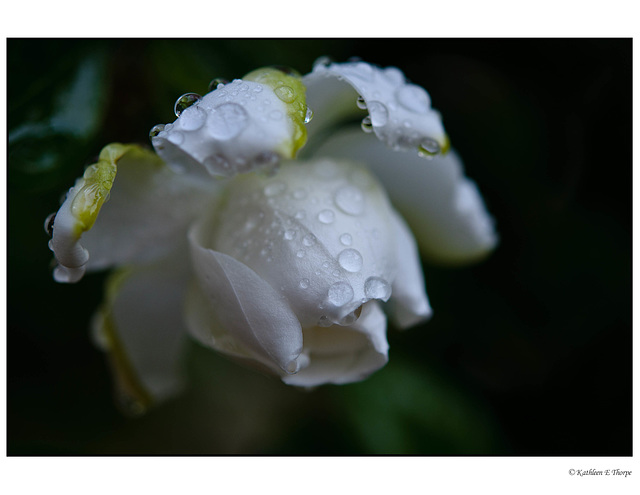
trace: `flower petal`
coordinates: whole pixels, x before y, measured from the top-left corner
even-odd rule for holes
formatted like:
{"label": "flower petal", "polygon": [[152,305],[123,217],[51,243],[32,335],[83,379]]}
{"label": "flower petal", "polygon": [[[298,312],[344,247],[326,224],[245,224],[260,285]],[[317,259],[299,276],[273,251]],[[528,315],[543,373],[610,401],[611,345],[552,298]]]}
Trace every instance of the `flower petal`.
{"label": "flower petal", "polygon": [[390,204],[384,192],[373,176],[363,168],[344,161],[320,160],[313,162],[284,163],[275,178],[255,175],[238,178],[230,185],[220,206],[208,246],[241,261],[284,294],[303,327],[335,324],[348,324],[353,318],[353,312],[370,299],[388,300],[391,290],[391,285],[396,275],[395,243]]}
{"label": "flower petal", "polygon": [[[281,370],[287,373],[295,373],[299,367],[297,360],[302,348],[302,331],[299,321],[284,298],[268,283],[246,265],[225,254],[204,247],[207,236],[206,224],[199,224],[194,227],[189,235],[193,264],[202,298],[207,303],[211,317],[208,322],[200,316],[188,318],[191,333],[205,345],[226,352],[230,344],[218,336],[223,328],[225,337],[232,342],[231,347],[239,349],[239,353],[253,357],[276,371]],[[188,306],[194,308],[193,303]]]}
{"label": "flower petal", "polygon": [[190,221],[216,193],[216,186],[212,181],[206,182],[187,176],[178,175],[171,171],[157,155],[136,145],[110,144],[103,149],[97,163],[91,166],[69,191],[55,218],[50,246],[59,264],[53,274],[58,282],[77,282],[83,276],[85,269],[96,270],[116,265],[135,262],[149,262],[164,256],[184,240]]}
{"label": "flower petal", "polygon": [[456,264],[476,261],[488,255],[497,245],[498,237],[491,217],[475,184],[465,176],[460,158],[453,152],[427,160],[412,153],[395,152],[376,139],[362,133],[356,128],[336,134],[315,151],[316,155],[364,161],[383,183],[394,206],[404,217],[416,238],[422,253],[436,261]]}
{"label": "flower petal", "polygon": [[273,168],[282,159],[293,158],[298,150],[306,141],[306,130],[304,123],[307,110],[303,83],[298,75],[285,73],[276,69],[267,68],[257,70],[240,79],[221,85],[200,99],[194,97],[194,103],[183,111],[173,123],[165,125],[162,131],[152,137],[152,143],[158,154],[174,168],[196,174],[207,173],[216,176],[227,177],[259,168]]}
{"label": "flower petal", "polygon": [[374,132],[376,136],[388,146],[397,149],[435,153],[448,150],[449,142],[443,127],[440,114],[432,109],[429,94],[421,87],[407,82],[402,72],[394,67],[382,68],[363,62],[350,62],[346,63],[315,63],[312,72],[304,77],[304,82],[307,87],[307,100],[310,107],[314,109],[315,116],[309,127],[309,132],[317,132],[328,127],[345,118],[354,116],[359,111],[366,110],[368,115],[363,122],[363,129]]}
{"label": "flower petal", "polygon": [[304,329],[304,347],[303,354],[309,357],[309,364],[296,374],[281,378],[286,384],[304,387],[312,387],[328,383],[343,384],[362,380],[385,365],[388,360],[388,344],[386,338],[386,317],[375,300],[362,305],[362,311],[358,320],[350,326],[313,327]]}
{"label": "flower petal", "polygon": [[391,315],[397,326],[402,329],[410,327],[420,322],[430,319],[433,313],[425,289],[425,282],[415,239],[402,218],[395,211],[393,215],[395,236],[397,243],[397,256],[398,274],[392,286],[392,297],[390,301]]}
{"label": "flower petal", "polygon": [[106,299],[93,320],[93,330],[96,343],[109,354],[120,402],[133,414],[141,413],[154,403],[175,395],[182,387],[180,360],[186,336],[186,329],[182,315],[183,299],[189,275],[185,251],[180,257],[174,256],[145,268],[121,269],[110,276],[106,289]]}

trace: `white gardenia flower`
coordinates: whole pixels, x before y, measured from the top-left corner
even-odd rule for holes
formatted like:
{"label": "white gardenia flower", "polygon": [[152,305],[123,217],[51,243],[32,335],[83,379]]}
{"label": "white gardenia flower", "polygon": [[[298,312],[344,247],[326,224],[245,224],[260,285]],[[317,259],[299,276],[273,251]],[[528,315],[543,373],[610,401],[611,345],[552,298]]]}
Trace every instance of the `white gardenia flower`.
{"label": "white gardenia flower", "polygon": [[[92,324],[97,343],[109,353],[121,396],[143,408],[176,392],[180,386],[178,364],[188,334],[208,347],[280,377],[285,383],[304,387],[360,381],[388,362],[387,315],[397,328],[406,328],[431,317],[418,251],[428,258],[448,262],[468,262],[485,256],[497,245],[497,234],[476,186],[466,176],[425,89],[407,82],[400,70],[356,62],[338,64],[319,61],[308,76],[273,68],[260,69],[229,83],[219,83],[204,97],[187,93],[176,102],[176,122],[154,128],[150,134],[156,153],[134,145],[113,144],[104,148],[99,159],[72,187],[57,214],[46,221],[57,263],[53,278],[60,282],[78,282],[86,271],[116,268],[107,283],[106,297]],[[355,118],[363,121],[352,127],[344,124]]]}

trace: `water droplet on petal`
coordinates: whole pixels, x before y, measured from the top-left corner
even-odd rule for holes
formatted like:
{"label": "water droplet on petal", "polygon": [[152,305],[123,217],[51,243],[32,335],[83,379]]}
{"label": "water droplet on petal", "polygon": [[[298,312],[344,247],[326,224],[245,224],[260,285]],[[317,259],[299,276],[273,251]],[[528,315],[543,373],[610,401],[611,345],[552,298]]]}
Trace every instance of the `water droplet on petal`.
{"label": "water droplet on petal", "polygon": [[201,128],[204,124],[207,117],[207,113],[203,109],[198,106],[193,105],[193,106],[186,108],[181,114],[181,118],[180,120],[182,129],[189,131],[194,131]]}
{"label": "water droplet on petal", "polygon": [[350,246],[352,243],[352,237],[350,234],[346,233],[345,233],[341,235],[339,239],[342,244],[346,246]]}
{"label": "water droplet on petal", "polygon": [[363,258],[357,250],[353,249],[344,249],[338,256],[338,261],[341,267],[350,272],[354,273],[360,271],[362,267],[363,263]]}
{"label": "water droplet on petal", "polygon": [[156,124],[158,125],[153,126],[149,132],[149,138],[151,138],[155,137],[161,132],[166,129],[164,124]]}
{"label": "water droplet on petal", "polygon": [[309,279],[305,278],[304,278],[300,280],[299,284],[300,288],[305,289],[306,289],[309,287],[310,283]]}
{"label": "water droplet on petal", "polygon": [[213,155],[206,158],[203,162],[203,164],[210,174],[214,175],[218,175],[227,171],[230,169],[230,164],[224,156],[220,155]]}
{"label": "water droplet on petal", "polygon": [[351,186],[346,186],[339,189],[335,194],[334,200],[337,206],[344,212],[351,215],[358,215],[362,213],[364,209],[364,197],[361,191],[357,187]]}
{"label": "water droplet on petal", "polygon": [[314,234],[309,234],[305,235],[302,242],[304,246],[310,247],[316,243],[317,239]]}
{"label": "water droplet on petal", "polygon": [[54,212],[47,216],[44,223],[44,229],[47,234],[51,237],[53,236],[53,228],[57,212]]}
{"label": "water droplet on petal", "polygon": [[350,302],[353,298],[354,294],[353,288],[348,283],[344,282],[337,282],[330,286],[328,293],[328,297],[327,302],[328,302],[336,307],[341,307],[345,305]]}
{"label": "water droplet on petal", "polygon": [[289,241],[294,239],[295,238],[297,233],[295,230],[291,229],[284,231],[284,239]]}
{"label": "water droplet on petal", "polygon": [[296,252],[296,256],[299,258],[303,258],[305,255],[305,254],[304,250],[299,250]]}
{"label": "water droplet on petal", "polygon": [[282,101],[286,103],[291,103],[295,99],[295,95],[294,91],[291,87],[287,86],[280,86],[274,90],[277,97]]}
{"label": "water droplet on petal", "polygon": [[272,151],[265,151],[260,153],[255,157],[253,161],[257,167],[261,168],[269,175],[275,174],[279,166],[281,160],[281,156],[277,153]]}
{"label": "water droplet on petal", "polygon": [[371,133],[373,131],[373,127],[370,116],[365,116],[367,117],[364,117],[361,123],[361,127],[363,131],[367,133]]}
{"label": "water droplet on petal", "polygon": [[371,299],[377,299],[387,301],[391,294],[391,286],[383,279],[379,277],[369,277],[365,282],[364,288],[365,296]]}
{"label": "water droplet on petal", "polygon": [[356,103],[357,107],[364,110],[365,109],[367,109],[367,105],[363,96],[358,96]]}
{"label": "water droplet on petal", "polygon": [[381,127],[387,124],[388,118],[388,111],[385,105],[377,101],[373,101],[368,104],[368,108],[371,118],[371,122],[374,127]]}
{"label": "water droplet on petal", "polygon": [[215,108],[209,117],[207,124],[210,132],[213,137],[220,140],[225,140],[232,139],[245,129],[248,124],[249,117],[245,109],[240,105],[233,103],[225,103]]}
{"label": "water droplet on petal", "polygon": [[226,79],[222,78],[215,78],[209,83],[208,90],[209,92],[213,91],[224,85],[228,84],[230,82]]}
{"label": "water droplet on petal", "polygon": [[327,209],[321,211],[318,215],[318,219],[321,223],[325,224],[329,224],[333,222],[335,218],[335,214],[333,210]]}
{"label": "water droplet on petal", "polygon": [[176,101],[174,105],[174,113],[178,118],[184,110],[189,107],[193,105],[202,99],[201,95],[194,93],[186,93],[179,97]]}
{"label": "water droplet on petal", "polygon": [[309,107],[308,106],[306,112],[305,116],[304,123],[307,124],[312,120],[314,114],[311,108]]}
{"label": "water droplet on petal", "polygon": [[319,320],[317,324],[320,327],[328,327],[332,326],[332,322],[330,321],[326,315],[322,315],[319,319]]}
{"label": "water droplet on petal", "polygon": [[423,157],[430,158],[436,155],[440,152],[440,145],[435,139],[427,139],[423,140],[421,144],[418,148],[418,154]]}

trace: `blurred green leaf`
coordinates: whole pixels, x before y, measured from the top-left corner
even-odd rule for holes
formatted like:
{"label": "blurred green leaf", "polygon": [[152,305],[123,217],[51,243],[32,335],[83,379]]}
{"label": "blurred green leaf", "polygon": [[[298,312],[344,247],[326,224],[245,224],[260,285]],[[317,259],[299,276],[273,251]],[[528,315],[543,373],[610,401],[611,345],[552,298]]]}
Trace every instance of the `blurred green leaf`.
{"label": "blurred green leaf", "polygon": [[77,54],[70,78],[44,73],[41,79],[27,84],[24,92],[32,96],[28,99],[19,98],[9,107],[8,157],[9,185],[19,189],[37,190],[50,184],[53,178],[62,175],[71,168],[76,172],[79,163],[83,163],[89,153],[88,146],[99,130],[104,114],[108,86],[107,67],[108,56],[106,50],[95,50],[88,54]]}
{"label": "blurred green leaf", "polygon": [[375,454],[460,455],[476,454],[481,455],[501,453],[502,445],[501,436],[495,421],[480,401],[471,396],[469,392],[453,381],[449,374],[441,373],[433,366],[427,366],[413,362],[403,356],[395,356],[383,370],[363,382],[337,390],[337,394],[344,403],[347,420],[364,451]]}

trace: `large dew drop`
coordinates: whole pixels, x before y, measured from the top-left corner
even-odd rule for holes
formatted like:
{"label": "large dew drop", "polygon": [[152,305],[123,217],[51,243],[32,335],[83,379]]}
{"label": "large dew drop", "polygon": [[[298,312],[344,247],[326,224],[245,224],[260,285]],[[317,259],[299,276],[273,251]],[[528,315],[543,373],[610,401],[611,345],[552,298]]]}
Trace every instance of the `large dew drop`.
{"label": "large dew drop", "polygon": [[353,289],[348,283],[344,282],[336,282],[329,288],[327,302],[331,304],[336,307],[341,307],[345,305],[350,302],[353,298],[354,294]]}
{"label": "large dew drop", "polygon": [[291,103],[295,99],[295,95],[294,91],[291,87],[287,86],[280,86],[274,90],[277,97],[282,101],[286,103]]}
{"label": "large dew drop", "polygon": [[338,261],[341,267],[347,271],[354,273],[360,271],[363,265],[363,259],[361,255],[357,250],[353,249],[346,249],[339,253],[338,257]]}
{"label": "large dew drop", "polygon": [[194,131],[201,128],[204,124],[206,120],[207,116],[206,112],[198,106],[192,105],[184,110],[181,114],[180,122],[183,129],[189,131]]}
{"label": "large dew drop", "polygon": [[194,93],[186,93],[179,97],[176,101],[174,105],[174,112],[177,118],[181,115],[183,111],[190,107],[202,99],[201,95]]}
{"label": "large dew drop", "polygon": [[242,106],[234,103],[225,103],[214,109],[209,117],[208,122],[209,131],[214,138],[221,140],[228,140],[235,137],[247,127],[249,119],[247,112]]}
{"label": "large dew drop", "polygon": [[337,206],[344,212],[350,215],[360,215],[364,210],[364,197],[361,191],[357,187],[351,186],[346,186],[339,189],[335,194],[334,199]]}
{"label": "large dew drop", "polygon": [[391,288],[389,284],[383,279],[379,277],[369,277],[365,282],[364,289],[366,297],[372,299],[378,299],[383,301],[387,301],[391,294]]}

